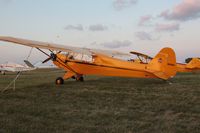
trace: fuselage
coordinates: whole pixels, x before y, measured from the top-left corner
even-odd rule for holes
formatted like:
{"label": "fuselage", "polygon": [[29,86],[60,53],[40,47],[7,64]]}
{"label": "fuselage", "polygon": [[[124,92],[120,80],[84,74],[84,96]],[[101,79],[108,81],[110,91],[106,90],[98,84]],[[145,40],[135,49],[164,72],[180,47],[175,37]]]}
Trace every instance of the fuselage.
{"label": "fuselage", "polygon": [[148,64],[139,63],[135,63],[132,61],[126,61],[118,59],[117,59],[103,55],[96,55],[92,56],[92,60],[91,61],[87,61],[74,59],[62,54],[57,54],[57,60],[52,62],[55,64],[55,65],[67,71],[71,71],[77,74],[86,75],[96,75],[111,76],[128,77],[147,78],[157,78],[153,74],[148,72],[147,70]]}
{"label": "fuselage", "polygon": [[177,72],[181,73],[188,72],[200,72],[200,68],[196,67],[192,68],[187,66],[189,65],[187,64],[185,64],[177,63]]}

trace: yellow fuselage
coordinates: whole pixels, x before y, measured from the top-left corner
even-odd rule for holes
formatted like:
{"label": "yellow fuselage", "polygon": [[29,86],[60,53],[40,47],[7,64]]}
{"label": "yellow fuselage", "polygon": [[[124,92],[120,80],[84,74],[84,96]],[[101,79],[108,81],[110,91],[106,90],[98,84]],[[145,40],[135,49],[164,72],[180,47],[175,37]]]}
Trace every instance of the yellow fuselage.
{"label": "yellow fuselage", "polygon": [[70,59],[66,56],[62,54],[57,54],[57,58],[59,58],[55,61],[53,61],[54,64],[60,68],[61,68],[69,72],[69,71],[75,73],[73,74],[90,75],[97,75],[110,76],[129,77],[148,78],[156,78],[156,76],[149,72],[148,73],[147,66],[148,64],[139,63],[135,63],[130,61],[125,61],[117,59],[102,55],[94,56],[93,57],[93,62],[87,62],[78,60]]}

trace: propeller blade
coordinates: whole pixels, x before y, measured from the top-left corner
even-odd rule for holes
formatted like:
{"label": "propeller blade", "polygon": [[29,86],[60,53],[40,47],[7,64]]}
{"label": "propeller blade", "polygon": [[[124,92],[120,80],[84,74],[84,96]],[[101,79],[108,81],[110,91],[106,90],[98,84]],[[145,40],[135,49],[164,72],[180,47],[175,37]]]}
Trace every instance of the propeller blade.
{"label": "propeller blade", "polygon": [[49,61],[50,59],[51,61],[51,57],[48,58],[42,62],[43,64]]}

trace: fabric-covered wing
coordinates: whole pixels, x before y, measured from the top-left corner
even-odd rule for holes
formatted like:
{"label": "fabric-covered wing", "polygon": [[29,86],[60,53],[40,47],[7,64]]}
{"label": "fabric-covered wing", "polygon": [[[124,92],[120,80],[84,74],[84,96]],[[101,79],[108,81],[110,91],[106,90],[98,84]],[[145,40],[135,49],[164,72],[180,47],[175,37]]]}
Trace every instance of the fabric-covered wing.
{"label": "fabric-covered wing", "polygon": [[44,49],[48,49],[57,51],[68,52],[72,52],[84,54],[90,55],[95,54],[104,54],[110,56],[117,56],[115,55],[122,56],[128,56],[129,54],[124,53],[115,51],[103,50],[92,49],[84,48],[74,47],[72,46],[60,45],[52,43],[43,42],[35,41],[24,39],[16,38],[12,37],[0,36],[0,41],[10,42],[13,43],[22,45],[32,47]]}
{"label": "fabric-covered wing", "polygon": [[73,52],[84,53],[89,54],[87,50],[81,49],[75,47],[69,46],[64,46],[56,44],[44,42],[35,41],[24,39],[17,38],[11,37],[4,37],[0,36],[0,41],[10,42],[26,46],[38,48],[44,49],[48,49],[53,50],[67,52]]}

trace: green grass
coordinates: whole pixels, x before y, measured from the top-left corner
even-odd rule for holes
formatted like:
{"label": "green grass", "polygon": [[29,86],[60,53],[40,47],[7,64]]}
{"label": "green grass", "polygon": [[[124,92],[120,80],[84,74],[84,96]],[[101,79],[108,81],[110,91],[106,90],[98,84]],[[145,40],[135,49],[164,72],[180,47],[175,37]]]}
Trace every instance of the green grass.
{"label": "green grass", "polygon": [[[54,83],[56,78],[63,75],[63,71],[51,70],[38,70],[32,72],[24,73],[17,81],[15,91],[10,90],[0,93],[0,132],[5,133],[21,133],[25,132],[36,133],[44,132],[53,133],[67,132],[78,133],[89,133],[93,132],[102,133],[160,133],[158,132],[167,133],[191,133],[200,132],[200,75],[196,74],[180,74],[170,81],[173,83],[169,84],[158,79],[142,79],[126,78],[85,76],[85,82],[76,82],[71,79],[65,82],[64,86],[56,86]],[[6,75],[0,75],[0,89],[4,89],[13,78],[16,75],[10,74]]]}

